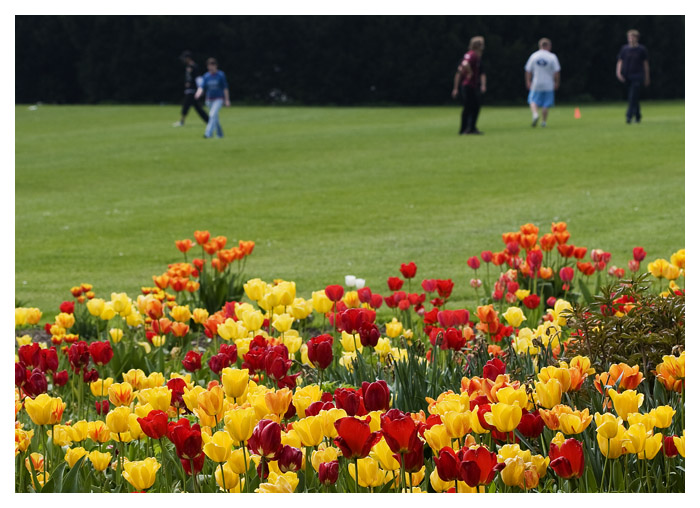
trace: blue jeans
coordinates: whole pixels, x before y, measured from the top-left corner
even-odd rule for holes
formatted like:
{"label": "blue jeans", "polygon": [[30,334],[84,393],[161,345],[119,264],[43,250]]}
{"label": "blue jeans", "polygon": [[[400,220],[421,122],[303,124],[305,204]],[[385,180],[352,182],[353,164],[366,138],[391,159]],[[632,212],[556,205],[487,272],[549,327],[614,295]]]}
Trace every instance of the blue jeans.
{"label": "blue jeans", "polygon": [[209,120],[206,127],[204,136],[208,138],[212,137],[213,132],[216,127],[216,131],[217,137],[223,137],[223,131],[220,125],[219,120],[219,112],[223,105],[224,99],[214,99],[212,100],[207,100],[206,103],[209,109]]}

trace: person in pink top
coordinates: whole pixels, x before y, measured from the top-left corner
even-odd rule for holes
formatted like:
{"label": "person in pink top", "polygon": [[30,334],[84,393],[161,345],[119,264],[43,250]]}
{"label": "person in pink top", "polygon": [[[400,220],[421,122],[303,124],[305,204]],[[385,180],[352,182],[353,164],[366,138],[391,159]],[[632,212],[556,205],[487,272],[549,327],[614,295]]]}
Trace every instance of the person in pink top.
{"label": "person in pink top", "polygon": [[471,38],[469,45],[469,50],[465,55],[455,74],[452,93],[452,98],[456,98],[460,93],[463,103],[463,108],[461,116],[461,124],[459,134],[484,134],[478,130],[476,125],[480,109],[480,94],[486,93],[486,74],[482,71],[481,58],[485,47],[484,36],[476,36]]}

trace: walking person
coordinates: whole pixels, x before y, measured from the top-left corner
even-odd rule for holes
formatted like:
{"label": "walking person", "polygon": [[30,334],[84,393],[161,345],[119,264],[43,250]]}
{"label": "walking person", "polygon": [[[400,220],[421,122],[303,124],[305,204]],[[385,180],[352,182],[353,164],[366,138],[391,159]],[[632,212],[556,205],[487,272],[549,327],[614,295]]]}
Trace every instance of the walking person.
{"label": "walking person", "polygon": [[198,101],[194,98],[198,85],[197,81],[200,80],[199,75],[199,67],[193,59],[190,51],[184,51],[180,57],[185,66],[184,97],[181,112],[181,119],[173,124],[173,127],[179,127],[183,126],[190,107],[193,107],[205,123],[209,121],[209,116]]}
{"label": "walking person", "polygon": [[529,92],[527,100],[532,114],[532,127],[536,127],[540,116],[537,108],[541,108],[542,127],[546,126],[549,108],[554,107],[554,92],[559,89],[560,79],[560,66],[557,56],[551,52],[551,41],[547,38],[543,38],[538,41],[539,50],[531,54],[525,65],[525,84]]}
{"label": "walking person", "polygon": [[469,45],[469,51],[465,54],[461,63],[458,68],[454,78],[452,94],[452,98],[456,98],[459,92],[462,98],[463,107],[459,134],[483,134],[476,126],[480,110],[481,101],[480,94],[486,93],[486,75],[483,71],[481,61],[482,55],[485,48],[484,36],[476,36],[471,38]]}
{"label": "walking person", "polygon": [[219,122],[219,113],[222,106],[230,106],[230,102],[228,84],[224,73],[218,69],[218,64],[216,58],[209,58],[207,61],[207,67],[208,71],[203,77],[202,83],[195,93],[195,99],[198,99],[202,94],[206,92],[206,103],[209,109],[209,119],[204,134],[204,138],[211,138],[215,129],[217,137],[223,138],[223,131]]}
{"label": "walking person", "polygon": [[631,123],[633,117],[638,124],[641,120],[640,104],[639,104],[642,82],[646,88],[650,83],[650,73],[647,48],[639,43],[640,33],[636,30],[632,29],[627,32],[627,36],[628,44],[623,45],[618,55],[616,67],[616,75],[618,80],[627,85],[628,99],[628,108],[626,114],[626,123]]}

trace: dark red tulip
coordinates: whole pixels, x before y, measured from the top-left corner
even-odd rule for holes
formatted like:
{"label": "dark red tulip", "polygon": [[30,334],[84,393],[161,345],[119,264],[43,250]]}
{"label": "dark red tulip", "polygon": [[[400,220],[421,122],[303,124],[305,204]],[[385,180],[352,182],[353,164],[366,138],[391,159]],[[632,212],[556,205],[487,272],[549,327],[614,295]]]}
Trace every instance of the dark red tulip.
{"label": "dark red tulip", "polygon": [[306,417],[318,415],[321,411],[325,410],[329,410],[335,408],[334,403],[330,402],[317,401],[312,403],[306,408],[305,413]]}
{"label": "dark red tulip", "polygon": [[34,368],[27,377],[27,379],[23,387],[23,389],[29,396],[33,398],[42,393],[47,392],[48,386],[46,375],[38,368]]}
{"label": "dark red tulip", "polygon": [[411,279],[415,277],[417,270],[417,265],[413,262],[406,264],[401,264],[400,271],[404,278]]}
{"label": "dark red tulip", "polygon": [[339,472],[339,462],[336,460],[330,462],[326,462],[319,464],[319,480],[321,484],[326,486],[330,485],[335,484],[338,478]]}
{"label": "dark red tulip", "polygon": [[336,407],[344,410],[348,416],[363,416],[366,412],[363,402],[361,392],[350,388],[337,388],[334,393],[334,399]]}
{"label": "dark red tulip", "polygon": [[277,460],[282,450],[281,437],[281,428],[278,423],[267,419],[263,419],[256,426],[251,437],[247,443],[248,449],[253,453],[270,460]]}
{"label": "dark red tulip", "polygon": [[491,452],[483,445],[478,447],[465,450],[460,465],[460,473],[461,479],[471,487],[475,487],[479,485],[487,485],[492,481],[496,473],[505,467],[505,463],[498,463],[496,453]]}
{"label": "dark red tulip", "polygon": [[296,448],[288,445],[284,445],[277,460],[279,469],[283,473],[290,471],[298,471],[302,465],[302,451]]}
{"label": "dark red tulip", "polygon": [[531,271],[536,274],[542,264],[543,258],[543,252],[538,249],[534,250],[530,250],[527,254],[527,263]]}
{"label": "dark red tulip", "polygon": [[367,457],[371,449],[381,438],[381,432],[371,432],[369,425],[371,419],[368,415],[364,421],[351,416],[337,419],[334,424],[338,434],[334,441],[345,457],[351,460]]}
{"label": "dark red tulip", "polygon": [[368,287],[364,287],[357,290],[358,296],[359,301],[362,303],[370,303],[372,295],[371,289]]}
{"label": "dark red tulip", "polygon": [[72,314],[74,313],[74,309],[75,303],[72,301],[63,301],[59,307],[60,312],[63,313]]}
{"label": "dark red tulip", "polygon": [[339,285],[330,285],[325,288],[325,294],[331,301],[336,302],[340,301],[342,299],[344,292],[343,286]]}
{"label": "dark red tulip", "polygon": [[317,368],[322,370],[328,367],[332,363],[333,357],[333,337],[328,334],[324,334],[311,338],[307,343],[307,353],[310,362],[314,364]]}
{"label": "dark red tulip", "polygon": [[488,263],[492,261],[494,255],[492,251],[491,251],[485,250],[487,251],[482,251],[480,255],[482,260],[486,263]]}
{"label": "dark red tulip", "polygon": [[108,364],[113,357],[113,351],[110,343],[107,339],[107,341],[99,341],[93,342],[89,345],[88,349],[91,356],[95,364],[100,366]]}
{"label": "dark red tulip", "polygon": [[59,360],[58,359],[57,352],[55,347],[45,349],[41,349],[40,367],[42,371],[47,372],[54,372],[58,367]]}
{"label": "dark red tulip", "polygon": [[402,454],[398,453],[393,454],[393,456],[400,464],[403,463],[405,472],[412,473],[420,471],[424,464],[423,448],[424,449],[423,443],[420,439],[416,439],[412,444],[410,449],[406,452]]}
{"label": "dark red tulip", "polygon": [[222,370],[230,365],[230,361],[229,357],[225,354],[220,353],[212,356],[207,362],[209,367],[215,374],[220,375]]}
{"label": "dark red tulip", "polygon": [[376,347],[381,334],[377,325],[373,323],[369,323],[365,322],[367,323],[363,323],[359,329],[360,340],[363,347]]}
{"label": "dark red tulip", "polygon": [[523,436],[531,438],[538,438],[543,431],[544,423],[539,412],[537,411],[532,413],[523,411],[522,417],[517,429]]}
{"label": "dark red tulip", "polygon": [[201,368],[201,360],[202,354],[194,351],[190,350],[185,355],[184,359],[182,360],[182,364],[185,369],[190,372],[195,372]]}
{"label": "dark red tulip", "polygon": [[90,353],[88,348],[88,344],[84,341],[81,340],[71,345],[68,351],[67,349],[69,362],[74,372],[78,373],[79,371],[89,363],[90,357]]}
{"label": "dark red tulip", "polygon": [[550,443],[549,456],[551,460],[550,465],[557,475],[565,479],[576,478],[580,478],[583,473],[585,464],[582,443],[575,439],[569,438],[564,441],[561,446],[557,446],[554,442]]}
{"label": "dark red tulip", "polygon": [[182,465],[184,470],[190,477],[193,473],[191,470],[194,464],[194,474],[198,474],[202,469],[204,464],[205,458],[205,453],[201,451],[201,453],[192,459],[192,460],[180,457],[180,461]]}
{"label": "dark red tulip", "polygon": [[110,404],[109,400],[106,399],[102,401],[95,401],[95,405],[97,414],[100,415],[106,415],[110,410]]}
{"label": "dark red tulip", "polygon": [[15,362],[15,386],[20,387],[25,383],[28,377],[28,371],[22,362]]}
{"label": "dark red tulip", "polygon": [[99,378],[99,374],[97,370],[93,368],[89,370],[85,368],[83,371],[83,382],[87,384],[90,383],[97,381]]}
{"label": "dark red tulip", "polygon": [[189,420],[182,418],[176,422],[171,422],[168,424],[167,437],[175,445],[177,456],[186,461],[193,459],[197,459],[202,452],[202,443],[201,432],[199,424],[195,424],[191,426]]}
{"label": "dark red tulip", "polygon": [[506,370],[506,366],[499,358],[495,358],[490,360],[484,365],[482,377],[495,381],[498,375],[505,374]]}
{"label": "dark red tulip", "polygon": [[370,321],[370,316],[366,309],[355,308],[351,308],[342,312],[339,316],[340,328],[347,333],[352,334],[357,333],[362,325]]}
{"label": "dark red tulip", "polygon": [[410,415],[398,409],[392,409],[381,415],[381,431],[390,449],[395,453],[406,453],[414,449],[415,441],[419,439],[416,425]]}
{"label": "dark red tulip", "polygon": [[171,392],[171,405],[179,409],[187,408],[183,399],[184,389],[186,385],[185,381],[181,378],[174,378],[167,381],[166,385]]}
{"label": "dark red tulip", "polygon": [[237,347],[235,344],[221,344],[219,351],[220,354],[224,354],[229,357],[230,364],[235,364],[238,358]]}
{"label": "dark red tulip", "polygon": [[63,386],[67,383],[69,378],[67,370],[63,369],[65,370],[63,370],[59,372],[55,372],[53,375],[53,382],[54,386],[59,387]]}
{"label": "dark red tulip", "polygon": [[369,411],[381,410],[384,411],[389,409],[390,403],[390,391],[386,381],[380,380],[372,383],[364,382],[363,381],[361,389],[365,408]]}
{"label": "dark red tulip", "polygon": [[461,479],[460,470],[459,470],[461,462],[454,450],[449,447],[443,447],[433,459],[436,465],[438,476],[445,482],[452,482]]}
{"label": "dark red tulip", "polygon": [[678,455],[678,451],[673,439],[673,438],[678,436],[675,435],[671,436],[665,436],[663,439],[663,452],[665,456],[670,458],[674,457]]}
{"label": "dark red tulip", "polygon": [[284,351],[274,350],[270,350],[265,357],[265,370],[268,375],[269,376],[276,380],[280,380],[284,378],[292,364],[292,360],[288,358],[288,353],[285,346]]}
{"label": "dark red tulip", "polygon": [[27,367],[33,368],[34,367],[40,367],[41,363],[42,349],[38,343],[33,343],[26,345],[21,346],[18,350],[18,355],[21,363],[22,363]]}
{"label": "dark red tulip", "polygon": [[145,418],[137,418],[137,421],[145,434],[152,439],[160,439],[168,433],[168,414],[161,410],[151,410]]}

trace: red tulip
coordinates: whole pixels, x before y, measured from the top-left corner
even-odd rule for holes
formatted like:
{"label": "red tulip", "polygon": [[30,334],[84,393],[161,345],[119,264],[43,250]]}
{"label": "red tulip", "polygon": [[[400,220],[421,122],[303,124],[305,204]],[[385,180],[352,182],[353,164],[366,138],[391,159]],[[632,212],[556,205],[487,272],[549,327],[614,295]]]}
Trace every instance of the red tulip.
{"label": "red tulip", "polygon": [[468,258],[467,263],[468,266],[474,270],[477,270],[480,266],[480,261],[478,257],[474,256]]}
{"label": "red tulip", "polygon": [[404,281],[398,277],[390,277],[387,279],[387,283],[389,290],[394,291],[399,291],[403,285]]}
{"label": "red tulip", "polygon": [[505,374],[506,370],[506,365],[499,358],[495,358],[490,360],[484,365],[483,370],[482,377],[487,378],[493,381],[501,374]]}
{"label": "red tulip", "polygon": [[582,259],[584,258],[587,252],[587,247],[577,247],[574,249],[573,256],[577,259]]}
{"label": "red tulip", "polygon": [[355,308],[350,308],[339,314],[340,328],[347,333],[352,334],[357,333],[362,325],[363,324],[370,321],[370,317],[365,309]]}
{"label": "red tulip", "polygon": [[194,372],[201,369],[201,360],[202,354],[194,351],[190,350],[185,355],[184,359],[182,360],[182,364],[185,369],[190,372]]}
{"label": "red tulip", "polygon": [[454,285],[453,281],[450,279],[445,280],[437,280],[437,289],[439,297],[445,299],[449,298],[453,289]]}
{"label": "red tulip", "polygon": [[543,258],[543,254],[541,250],[532,250],[527,253],[527,261],[528,265],[532,271],[532,272],[536,273],[539,269],[542,264]]}
{"label": "red tulip", "polygon": [[364,287],[357,290],[358,296],[359,301],[362,303],[370,303],[372,295],[371,289],[368,287]]}
{"label": "red tulip", "polygon": [[585,275],[588,276],[593,275],[595,272],[595,267],[592,263],[588,262],[577,262],[576,264],[579,271]]}
{"label": "red tulip", "polygon": [[319,464],[319,471],[318,469],[320,483],[327,486],[336,483],[339,473],[339,462],[336,460],[330,462],[326,462]]}
{"label": "red tulip", "polygon": [[87,365],[90,359],[90,355],[87,343],[81,340],[71,345],[68,351],[67,349],[69,362],[74,372],[78,373],[81,369]]}
{"label": "red tulip", "polygon": [[362,324],[358,331],[359,332],[361,344],[365,347],[374,347],[377,345],[378,341],[381,336],[379,329],[376,324],[367,322]]}
{"label": "red tulip", "polygon": [[531,294],[529,295],[523,299],[523,303],[526,308],[531,309],[536,309],[540,304],[541,299],[540,298],[537,294]]}
{"label": "red tulip", "polygon": [[307,343],[307,353],[310,362],[314,364],[317,368],[322,370],[327,368],[332,363],[333,357],[333,337],[328,334],[324,334],[311,338]]}
{"label": "red tulip", "polygon": [[207,363],[209,367],[215,374],[219,375],[223,369],[227,367],[231,364],[229,356],[225,354],[221,353],[211,356]]}
{"label": "red tulip", "polygon": [[647,253],[645,251],[643,247],[636,247],[634,248],[633,249],[633,256],[634,260],[640,263],[645,259]]}
{"label": "red tulip", "polygon": [[344,288],[340,285],[330,285],[325,288],[326,295],[332,302],[337,302],[341,300],[343,296],[344,292]]}
{"label": "red tulip", "polygon": [[362,396],[360,392],[350,388],[337,388],[334,393],[334,399],[336,407],[345,410],[348,416],[362,416],[367,413],[363,403]]}
{"label": "red tulip", "polygon": [[40,367],[41,363],[41,346],[37,343],[27,344],[19,347],[18,354],[21,363],[26,367]]}
{"label": "red tulip", "polygon": [[106,415],[110,410],[110,404],[109,400],[106,399],[102,401],[95,401],[95,405],[96,411],[98,415]]}
{"label": "red tulip", "polygon": [[334,425],[339,435],[333,440],[345,457],[350,460],[367,457],[371,449],[381,438],[381,432],[371,432],[369,425],[370,417],[368,416],[364,421],[351,416],[337,419]]}
{"label": "red tulip", "polygon": [[557,475],[565,479],[576,478],[580,478],[583,474],[585,463],[582,444],[577,439],[569,438],[564,441],[561,446],[557,446],[554,442],[550,443],[549,456],[551,460],[550,465]]}
{"label": "red tulip", "polygon": [[562,257],[567,258],[574,256],[575,247],[576,246],[563,243],[558,245],[557,248],[558,251]]}
{"label": "red tulip", "polygon": [[670,458],[674,457],[678,455],[678,451],[676,446],[674,442],[674,437],[679,437],[676,435],[671,436],[665,436],[663,439],[663,452],[665,456]]}
{"label": "red tulip", "polygon": [[27,379],[23,386],[23,389],[27,395],[33,398],[47,391],[48,387],[46,376],[39,368],[36,368],[27,374]]}
{"label": "red tulip", "polygon": [[168,414],[161,410],[151,410],[145,418],[136,418],[144,434],[153,439],[160,439],[167,434],[168,428]]}
{"label": "red tulip", "polygon": [[396,453],[392,455],[400,464],[403,463],[404,471],[408,473],[412,473],[420,471],[424,464],[423,447],[424,449],[423,443],[420,439],[416,438],[408,451],[402,454]]}
{"label": "red tulip", "polygon": [[430,293],[435,292],[437,288],[437,280],[435,279],[426,279],[422,281],[421,285],[425,292]]}
{"label": "red tulip", "polygon": [[398,409],[392,409],[381,415],[381,431],[390,449],[395,453],[406,453],[414,449],[415,441],[419,439],[416,425],[410,415]]}
{"label": "red tulip", "polygon": [[60,387],[65,385],[68,381],[69,376],[67,370],[64,369],[64,370],[54,373],[53,378],[53,382],[54,386]]}
{"label": "red tulip", "polygon": [[205,454],[203,451],[198,455],[191,459],[187,459],[180,457],[180,461],[182,465],[184,470],[187,474],[191,476],[193,474],[192,469],[192,465],[194,465],[194,474],[198,474],[202,470],[205,458]]}
{"label": "red tulip", "polygon": [[40,366],[41,370],[45,372],[54,372],[58,367],[58,362],[59,364],[56,348],[54,347],[45,349],[41,349]]}
{"label": "red tulip", "polygon": [[185,381],[181,378],[174,378],[167,381],[166,385],[171,392],[171,405],[179,409],[187,408],[183,399],[184,389],[186,385]]}
{"label": "red tulip", "polygon": [[438,453],[437,457],[433,457],[438,472],[438,476],[445,482],[452,482],[461,479],[460,470],[460,466],[461,462],[455,451],[449,447],[443,447]]}
{"label": "red tulip", "polygon": [[570,282],[574,277],[574,271],[572,267],[566,267],[562,268],[559,273],[560,278],[564,282]]}
{"label": "red tulip", "polygon": [[335,406],[332,402],[316,401],[311,404],[306,408],[305,413],[306,417],[318,415],[321,411],[325,410],[329,410],[335,408]]}
{"label": "red tulip", "polygon": [[537,438],[543,433],[544,423],[539,412],[532,413],[523,411],[522,417],[517,429],[524,437]]}
{"label": "red tulip", "polygon": [[187,461],[191,459],[197,459],[202,452],[202,443],[201,432],[199,424],[195,424],[191,426],[189,420],[182,418],[176,422],[172,422],[168,424],[167,436],[170,441],[174,443],[178,457]]}
{"label": "red tulip", "polygon": [[485,446],[478,446],[480,447],[467,449],[463,455],[459,470],[461,479],[471,487],[475,487],[479,485],[486,485],[492,481],[496,473],[505,467],[505,463],[498,463],[496,453],[490,452]]}
{"label": "red tulip", "polygon": [[278,423],[267,419],[262,419],[257,425],[253,431],[252,435],[248,441],[247,446],[250,451],[269,460],[277,460],[282,451],[281,436],[281,428]]}
{"label": "red tulip", "polygon": [[401,264],[400,271],[404,278],[411,279],[415,277],[417,270],[417,265],[413,262],[406,264]]}
{"label": "red tulip", "polygon": [[74,310],[75,302],[71,301],[63,301],[59,307],[60,312],[62,313],[73,314]]}
{"label": "red tulip", "polygon": [[494,255],[492,251],[486,250],[487,251],[482,251],[480,255],[482,260],[486,263],[488,263],[492,261]]}
{"label": "red tulip", "polygon": [[390,403],[390,391],[386,381],[380,380],[372,383],[363,382],[361,388],[365,407],[368,411],[383,410],[388,410]]}
{"label": "red tulip", "polygon": [[369,304],[374,310],[378,309],[382,306],[383,302],[383,299],[381,295],[377,294],[372,294],[371,297]]}
{"label": "red tulip", "polygon": [[107,341],[99,341],[93,342],[89,345],[88,350],[95,364],[102,366],[108,364],[113,357],[113,351],[110,343],[107,339]]}

